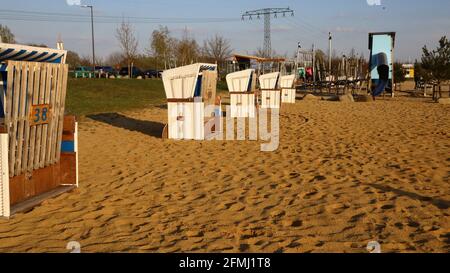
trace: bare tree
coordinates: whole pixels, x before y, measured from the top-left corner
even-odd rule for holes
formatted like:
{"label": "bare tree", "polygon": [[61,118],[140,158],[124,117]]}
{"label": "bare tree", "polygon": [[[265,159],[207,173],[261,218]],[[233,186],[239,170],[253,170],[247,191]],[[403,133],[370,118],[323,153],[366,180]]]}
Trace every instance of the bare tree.
{"label": "bare tree", "polygon": [[260,47],[259,46],[253,54],[253,55],[257,57],[264,58],[266,55],[265,51]]}
{"label": "bare tree", "polygon": [[214,60],[215,62],[220,63],[226,60],[226,58],[230,56],[232,51],[231,46],[229,40],[228,40],[221,36],[217,34],[215,36],[211,38],[204,41],[204,45],[203,48],[206,55],[208,57]]}
{"label": "bare tree", "polygon": [[184,30],[183,38],[179,41],[177,42],[176,49],[176,58],[178,61],[180,65],[184,65],[191,64],[197,61],[197,60],[199,56],[200,49],[195,39],[189,37],[189,33],[187,29]]}
{"label": "bare tree", "polygon": [[[253,54],[254,56],[262,58],[276,58],[281,57],[283,56],[279,54],[274,50],[272,50],[271,56],[267,56],[267,55],[264,49],[260,47],[258,47],[256,51]],[[287,54],[286,55],[287,57]]]}
{"label": "bare tree", "polygon": [[15,43],[15,37],[14,35],[8,27],[8,26],[0,24],[0,41],[6,43]]}
{"label": "bare tree", "polygon": [[116,37],[120,44],[122,51],[124,57],[125,57],[128,67],[128,75],[131,76],[131,65],[135,58],[137,54],[138,43],[133,26],[128,22],[122,21],[121,25],[116,29]]}
{"label": "bare tree", "polygon": [[206,58],[214,62],[218,65],[218,69],[219,75],[222,68],[227,58],[231,55],[232,51],[231,46],[229,40],[217,34],[211,38],[204,41],[204,44],[202,49],[204,54]]}
{"label": "bare tree", "polygon": [[112,66],[117,68],[117,67],[121,68],[120,67],[127,64],[125,59],[122,53],[120,52],[113,52],[107,57],[106,62],[108,64]]}
{"label": "bare tree", "polygon": [[66,63],[68,64],[70,69],[74,69],[76,67],[81,65],[81,59],[78,53],[74,52],[75,51],[68,50],[67,53],[66,59]]}

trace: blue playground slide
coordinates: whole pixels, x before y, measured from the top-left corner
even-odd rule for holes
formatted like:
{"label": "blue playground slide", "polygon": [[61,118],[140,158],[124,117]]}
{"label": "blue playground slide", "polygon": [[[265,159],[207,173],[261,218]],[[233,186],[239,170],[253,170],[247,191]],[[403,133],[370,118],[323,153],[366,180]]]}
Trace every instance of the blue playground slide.
{"label": "blue playground slide", "polygon": [[379,79],[376,87],[374,90],[372,95],[375,97],[381,95],[385,90],[388,84],[389,80],[389,65],[387,55],[384,53],[380,53],[375,56],[377,71],[379,75]]}

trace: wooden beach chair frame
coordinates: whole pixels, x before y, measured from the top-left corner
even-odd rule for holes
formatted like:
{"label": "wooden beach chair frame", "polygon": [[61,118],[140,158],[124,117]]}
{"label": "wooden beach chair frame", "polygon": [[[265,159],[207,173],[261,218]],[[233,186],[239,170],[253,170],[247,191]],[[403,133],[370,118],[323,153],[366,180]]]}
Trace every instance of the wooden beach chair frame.
{"label": "wooden beach chair frame", "polygon": [[24,211],[40,203],[46,199],[78,187],[78,162],[77,123],[74,116],[64,116],[68,73],[68,67],[65,63],[67,53],[63,48],[62,42],[58,44],[59,49],[53,49],[0,43],[0,56],[2,80],[1,94],[0,143],[1,154],[0,161],[1,174],[0,179],[0,216],[8,217],[17,212]]}

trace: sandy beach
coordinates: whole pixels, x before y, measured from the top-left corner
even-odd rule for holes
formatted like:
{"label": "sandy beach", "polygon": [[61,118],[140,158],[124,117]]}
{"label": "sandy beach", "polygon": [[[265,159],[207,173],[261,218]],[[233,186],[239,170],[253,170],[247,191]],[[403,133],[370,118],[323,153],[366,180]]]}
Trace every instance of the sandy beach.
{"label": "sandy beach", "polygon": [[274,152],[260,152],[260,141],[174,141],[161,139],[160,134],[168,112],[161,106],[130,112],[103,114],[83,118],[79,125],[80,155],[80,188],[47,201],[28,212],[18,214],[8,220],[0,218],[0,252],[67,252],[66,246],[69,241],[79,241],[82,252],[366,252],[367,242],[375,240],[380,243],[383,252],[450,252],[450,107],[422,99],[401,97],[393,99],[383,99],[368,103],[345,103],[326,101],[298,101],[293,105],[282,105],[280,128],[281,132],[279,149]]}

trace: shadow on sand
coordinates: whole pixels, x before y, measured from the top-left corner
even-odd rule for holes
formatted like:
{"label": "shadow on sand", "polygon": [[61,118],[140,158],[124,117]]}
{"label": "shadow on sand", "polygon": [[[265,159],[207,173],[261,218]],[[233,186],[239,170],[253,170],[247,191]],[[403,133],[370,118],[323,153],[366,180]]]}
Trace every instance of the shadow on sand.
{"label": "shadow on sand", "polygon": [[445,200],[428,197],[398,189],[393,188],[389,186],[380,185],[374,184],[368,184],[371,186],[379,190],[381,190],[385,192],[392,192],[400,196],[405,196],[410,198],[413,199],[425,202],[428,202],[440,209],[448,209],[450,206],[450,202]]}
{"label": "shadow on sand", "polygon": [[132,131],[136,131],[150,136],[158,138],[162,138],[162,133],[165,125],[161,123],[152,121],[148,121],[140,120],[132,118],[116,113],[101,113],[103,114],[88,115],[87,117],[96,121],[102,122],[116,127]]}

